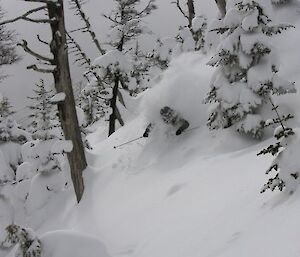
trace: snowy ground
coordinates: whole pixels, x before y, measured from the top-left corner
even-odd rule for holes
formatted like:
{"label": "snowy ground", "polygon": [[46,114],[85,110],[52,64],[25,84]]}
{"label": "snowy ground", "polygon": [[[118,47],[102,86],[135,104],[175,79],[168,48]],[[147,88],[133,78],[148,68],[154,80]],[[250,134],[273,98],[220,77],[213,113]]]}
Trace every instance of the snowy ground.
{"label": "snowy ground", "polygon": [[[215,136],[202,130],[195,130],[179,137],[171,137],[163,143],[159,140],[142,140],[115,150],[113,146],[136,136],[136,132],[143,129],[144,120],[140,118],[132,122],[104,142],[97,144],[93,153],[94,161],[85,175],[86,191],[82,202],[78,208],[69,204],[61,210],[62,214],[46,225],[39,231],[57,229],[57,224],[62,228],[77,231],[97,237],[107,248],[111,256],[129,257],[180,257],[184,256],[195,257],[203,256],[210,257],[241,256],[246,257],[250,256],[295,257],[300,255],[300,248],[298,241],[300,234],[297,228],[300,224],[298,214],[300,209],[299,192],[289,197],[281,193],[259,194],[260,188],[266,180],[264,171],[270,163],[268,158],[256,157],[256,153],[267,142],[250,145],[250,141],[238,140],[240,145],[232,141],[236,136],[228,131]],[[209,146],[206,141],[212,142]]]}

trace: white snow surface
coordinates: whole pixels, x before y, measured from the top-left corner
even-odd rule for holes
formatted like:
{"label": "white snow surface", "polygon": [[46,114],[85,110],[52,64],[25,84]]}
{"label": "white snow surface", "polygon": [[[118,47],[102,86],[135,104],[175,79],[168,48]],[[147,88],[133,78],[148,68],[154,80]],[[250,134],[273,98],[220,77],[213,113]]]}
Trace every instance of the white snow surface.
{"label": "white snow surface", "polygon": [[50,99],[51,104],[52,103],[59,103],[64,101],[66,97],[66,94],[63,92],[61,92],[56,94]]}

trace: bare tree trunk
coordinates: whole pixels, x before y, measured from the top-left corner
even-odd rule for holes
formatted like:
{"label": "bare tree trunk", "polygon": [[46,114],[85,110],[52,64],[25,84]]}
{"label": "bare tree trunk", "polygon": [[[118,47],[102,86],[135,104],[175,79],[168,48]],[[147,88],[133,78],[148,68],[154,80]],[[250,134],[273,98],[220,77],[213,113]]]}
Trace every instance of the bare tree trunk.
{"label": "bare tree trunk", "polygon": [[73,150],[67,154],[71,171],[71,175],[78,203],[81,200],[84,189],[84,185],[82,175],[83,170],[87,167],[82,139],[77,117],[70,73],[66,37],[66,32],[64,18],[63,0],[58,0],[58,2],[51,3],[47,2],[47,6],[50,20],[54,20],[56,21],[51,23],[52,37],[51,46],[50,44],[51,51],[54,57],[54,63],[56,67],[53,73],[54,77],[55,87],[58,93],[60,92],[64,92],[66,96],[65,100],[58,104],[59,115],[64,134],[66,140],[71,140],[73,144]]}
{"label": "bare tree trunk", "polygon": [[189,12],[188,16],[188,20],[189,24],[188,27],[191,28],[192,28],[192,22],[195,17],[195,11],[194,4],[194,0],[187,0],[188,14]]}
{"label": "bare tree trunk", "polygon": [[216,3],[223,18],[225,16],[226,12],[226,0],[215,0]]}
{"label": "bare tree trunk", "polygon": [[117,104],[118,89],[119,83],[119,75],[116,75],[112,94],[112,98],[110,102],[110,106],[112,110],[112,112],[109,118],[109,132],[108,136],[109,136],[115,132],[115,124],[117,117],[117,113],[118,113],[116,104]]}

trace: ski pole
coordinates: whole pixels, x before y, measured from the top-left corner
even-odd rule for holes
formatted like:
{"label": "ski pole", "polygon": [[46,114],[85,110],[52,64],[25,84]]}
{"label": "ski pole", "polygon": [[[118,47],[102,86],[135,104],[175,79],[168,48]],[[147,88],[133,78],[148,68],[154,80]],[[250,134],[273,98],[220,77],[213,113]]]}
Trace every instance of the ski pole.
{"label": "ski pole", "polygon": [[193,130],[198,129],[202,126],[200,125],[201,126],[194,127],[186,130],[185,132],[189,132]]}
{"label": "ski pole", "polygon": [[128,142],[112,147],[115,149],[125,145],[131,143],[140,139],[144,137],[142,136],[141,136],[137,138],[129,141]]}

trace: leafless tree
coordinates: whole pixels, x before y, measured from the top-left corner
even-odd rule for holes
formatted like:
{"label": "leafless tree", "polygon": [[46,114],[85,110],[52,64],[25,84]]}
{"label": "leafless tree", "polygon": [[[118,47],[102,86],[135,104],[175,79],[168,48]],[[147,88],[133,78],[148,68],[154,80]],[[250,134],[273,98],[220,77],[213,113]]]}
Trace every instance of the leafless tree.
{"label": "leafless tree", "polygon": [[[43,40],[38,36],[40,42],[47,45],[52,55],[52,59],[37,52],[28,46],[28,43],[24,40],[19,44],[24,50],[26,52],[33,56],[38,60],[38,64],[31,65],[26,68],[44,73],[52,74],[54,81],[57,93],[63,92],[65,95],[65,99],[57,103],[58,105],[59,115],[64,134],[66,140],[71,140],[73,144],[73,150],[67,154],[70,166],[72,179],[78,203],[81,199],[83,194],[84,188],[82,173],[87,166],[80,130],[78,123],[72,86],[68,56],[67,39],[67,35],[65,27],[64,10],[63,0],[23,0],[26,2],[30,2],[42,4],[41,6],[34,8],[19,16],[1,23],[0,26],[9,23],[19,20],[29,21],[35,23],[44,23],[50,26],[52,34],[52,39],[49,43]],[[43,18],[32,18],[31,14],[41,14],[38,16]],[[46,11],[46,16],[42,14]]]}

